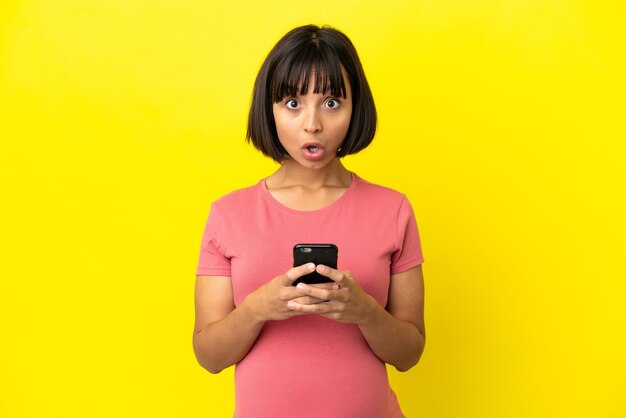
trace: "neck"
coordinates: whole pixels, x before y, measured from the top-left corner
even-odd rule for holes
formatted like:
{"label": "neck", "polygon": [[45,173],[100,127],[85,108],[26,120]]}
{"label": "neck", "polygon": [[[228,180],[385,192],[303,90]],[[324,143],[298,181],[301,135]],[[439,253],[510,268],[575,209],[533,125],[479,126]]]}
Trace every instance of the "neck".
{"label": "neck", "polygon": [[351,173],[344,167],[339,158],[336,158],[322,169],[313,169],[307,168],[291,160],[285,161],[277,171],[271,175],[268,179],[273,184],[280,187],[297,186],[305,186],[308,188],[317,188],[327,186],[348,187],[351,181]]}

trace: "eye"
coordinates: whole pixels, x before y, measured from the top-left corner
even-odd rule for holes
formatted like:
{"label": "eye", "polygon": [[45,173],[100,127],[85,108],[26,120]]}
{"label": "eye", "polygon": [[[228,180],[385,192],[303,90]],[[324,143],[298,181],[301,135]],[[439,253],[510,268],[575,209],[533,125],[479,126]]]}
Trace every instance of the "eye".
{"label": "eye", "polygon": [[299,103],[298,102],[296,99],[289,99],[285,102],[285,106],[289,109],[295,109],[297,108]]}
{"label": "eye", "polygon": [[332,98],[327,100],[326,100],[324,104],[325,106],[326,107],[330,109],[335,109],[339,107],[340,106],[340,102],[336,99]]}

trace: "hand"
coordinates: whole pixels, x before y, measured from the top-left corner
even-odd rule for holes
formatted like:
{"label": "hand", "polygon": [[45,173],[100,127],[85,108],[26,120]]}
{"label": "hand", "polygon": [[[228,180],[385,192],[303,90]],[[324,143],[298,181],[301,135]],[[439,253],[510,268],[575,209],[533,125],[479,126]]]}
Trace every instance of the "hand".
{"label": "hand", "polygon": [[[262,321],[273,320],[283,320],[298,315],[306,314],[308,312],[299,312],[288,308],[287,304],[291,301],[299,305],[304,306],[321,303],[327,301],[310,295],[303,295],[302,292],[292,285],[295,280],[315,270],[315,266],[312,262],[304,265],[292,268],[284,274],[274,278],[260,287],[246,298],[247,302],[258,319]],[[324,283],[310,286],[322,290],[339,289],[338,285],[334,283]]]}
{"label": "hand", "polygon": [[315,270],[320,274],[330,278],[339,288],[322,289],[301,283],[296,288],[301,293],[325,302],[310,304],[299,303],[296,297],[288,302],[287,307],[295,312],[304,313],[316,313],[328,318],[342,322],[359,324],[367,322],[374,310],[379,305],[371,296],[364,292],[352,274],[347,271],[341,271],[322,265],[318,265]]}
{"label": "hand", "polygon": [[[328,300],[324,300],[311,296],[301,296],[290,300],[298,303],[310,305],[308,304],[315,304],[319,303],[328,302]],[[321,289],[333,289],[337,290],[340,286],[333,282],[331,283],[319,283],[309,284],[309,286]]]}

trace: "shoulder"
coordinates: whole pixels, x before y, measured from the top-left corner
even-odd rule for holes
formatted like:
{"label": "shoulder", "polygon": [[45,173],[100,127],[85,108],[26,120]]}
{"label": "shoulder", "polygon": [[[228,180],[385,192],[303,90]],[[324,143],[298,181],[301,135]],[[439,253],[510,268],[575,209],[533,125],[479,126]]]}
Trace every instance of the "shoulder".
{"label": "shoulder", "polygon": [[261,194],[260,188],[263,187],[264,179],[253,185],[230,192],[214,201],[211,205],[212,210],[219,209],[217,210],[224,209],[228,211],[236,210],[251,205],[258,199]]}
{"label": "shoulder", "polygon": [[367,199],[369,204],[379,205],[383,205],[387,207],[399,207],[408,202],[406,195],[398,191],[388,187],[373,183],[361,178],[355,174],[354,179],[357,183],[355,189],[362,199]]}

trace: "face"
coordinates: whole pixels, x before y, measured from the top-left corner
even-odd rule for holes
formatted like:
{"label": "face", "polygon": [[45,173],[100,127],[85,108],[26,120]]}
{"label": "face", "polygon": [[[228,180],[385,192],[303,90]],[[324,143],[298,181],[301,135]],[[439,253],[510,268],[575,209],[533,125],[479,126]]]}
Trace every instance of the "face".
{"label": "face", "polygon": [[[322,168],[336,158],[336,154],[342,143],[349,128],[352,110],[352,102],[351,89],[348,81],[344,75],[344,80],[346,87],[346,98],[332,96],[329,92],[323,93],[313,93],[315,83],[310,81],[308,91],[303,95],[299,94],[293,97],[286,97],[281,101],[273,104],[273,113],[280,142],[289,154],[287,162],[291,161],[308,168]],[[313,74],[309,80],[314,80]]]}

